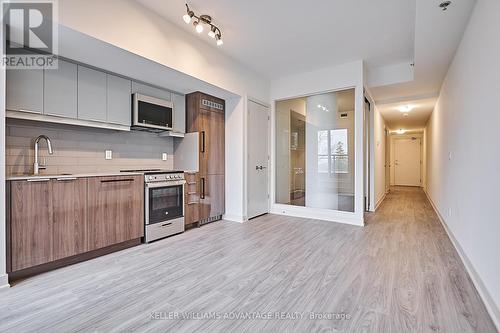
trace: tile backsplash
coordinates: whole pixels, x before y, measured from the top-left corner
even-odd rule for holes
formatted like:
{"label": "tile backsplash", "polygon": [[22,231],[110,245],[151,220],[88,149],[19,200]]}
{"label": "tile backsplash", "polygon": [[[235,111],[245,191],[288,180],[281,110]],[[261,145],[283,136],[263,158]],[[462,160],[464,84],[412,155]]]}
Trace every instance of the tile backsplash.
{"label": "tile backsplash", "polygon": [[[126,132],[73,126],[11,119],[7,119],[6,126],[6,172],[8,176],[33,172],[34,152],[33,144],[36,137],[43,134],[51,138],[53,149],[53,155],[48,155],[47,146],[43,139],[40,143],[40,162],[46,160],[47,170],[41,170],[41,174],[109,172],[114,172],[124,169],[135,169],[150,168],[173,169],[173,137],[160,138],[157,134],[136,131]],[[105,150],[112,150],[112,160],[105,160]],[[167,153],[167,161],[162,160],[162,153]]]}

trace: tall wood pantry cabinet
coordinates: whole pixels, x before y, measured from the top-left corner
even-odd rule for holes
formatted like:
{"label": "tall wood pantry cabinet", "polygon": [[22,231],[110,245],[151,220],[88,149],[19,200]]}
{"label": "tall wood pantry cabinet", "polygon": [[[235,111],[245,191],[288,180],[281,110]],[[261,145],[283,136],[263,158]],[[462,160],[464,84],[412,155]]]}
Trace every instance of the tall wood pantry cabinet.
{"label": "tall wood pantry cabinet", "polygon": [[199,146],[199,172],[196,176],[197,192],[192,199],[188,198],[187,204],[189,204],[188,211],[192,212],[196,210],[196,214],[189,214],[186,218],[186,224],[198,223],[202,224],[221,219],[225,211],[225,104],[224,100],[199,92],[186,95],[186,129],[188,133],[199,132],[200,143]]}

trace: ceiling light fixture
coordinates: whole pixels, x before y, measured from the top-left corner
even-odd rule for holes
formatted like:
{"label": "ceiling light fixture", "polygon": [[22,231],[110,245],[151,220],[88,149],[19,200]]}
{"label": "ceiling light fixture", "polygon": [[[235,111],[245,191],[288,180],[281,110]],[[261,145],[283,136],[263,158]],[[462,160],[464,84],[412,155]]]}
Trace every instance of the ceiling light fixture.
{"label": "ceiling light fixture", "polygon": [[406,132],[406,130],[402,129],[400,129],[395,132],[398,134],[405,134]]}
{"label": "ceiling light fixture", "polygon": [[398,107],[398,110],[403,113],[407,113],[412,111],[415,107],[416,106],[410,105],[406,105]]}
{"label": "ceiling light fixture", "polygon": [[207,15],[203,15],[197,16],[189,7],[187,3],[186,5],[187,13],[183,15],[183,19],[186,24],[189,24],[194,17],[197,20],[192,23],[196,30],[200,35],[204,30],[204,23],[210,27],[208,34],[209,37],[216,39],[217,46],[223,45],[222,34],[221,30],[216,26],[212,22],[211,16]]}

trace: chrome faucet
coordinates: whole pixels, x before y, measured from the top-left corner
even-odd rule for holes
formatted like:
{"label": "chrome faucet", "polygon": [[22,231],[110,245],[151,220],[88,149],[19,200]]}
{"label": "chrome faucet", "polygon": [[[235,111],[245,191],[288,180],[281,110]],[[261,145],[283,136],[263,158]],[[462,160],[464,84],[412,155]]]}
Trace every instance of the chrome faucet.
{"label": "chrome faucet", "polygon": [[48,137],[44,135],[40,135],[35,139],[34,148],[35,153],[34,164],[34,175],[38,175],[40,170],[42,170],[46,169],[45,161],[44,164],[39,164],[38,157],[39,159],[39,142],[41,139],[45,139],[47,143],[48,148],[48,152],[51,156],[53,154],[52,145],[51,146],[51,141]]}

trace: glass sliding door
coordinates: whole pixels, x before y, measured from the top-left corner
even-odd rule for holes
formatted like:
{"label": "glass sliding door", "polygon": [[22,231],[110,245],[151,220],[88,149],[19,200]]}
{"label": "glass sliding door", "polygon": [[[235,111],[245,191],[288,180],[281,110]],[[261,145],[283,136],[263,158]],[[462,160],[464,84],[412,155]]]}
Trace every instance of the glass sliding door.
{"label": "glass sliding door", "polygon": [[281,204],[354,212],[354,109],[355,99],[354,88],[349,90],[327,93],[280,101],[276,102],[276,145],[275,149],[276,153],[276,186],[275,193],[276,203]]}

